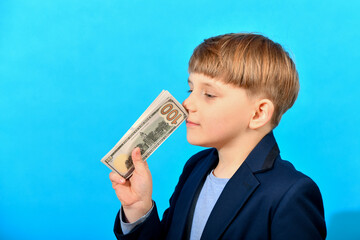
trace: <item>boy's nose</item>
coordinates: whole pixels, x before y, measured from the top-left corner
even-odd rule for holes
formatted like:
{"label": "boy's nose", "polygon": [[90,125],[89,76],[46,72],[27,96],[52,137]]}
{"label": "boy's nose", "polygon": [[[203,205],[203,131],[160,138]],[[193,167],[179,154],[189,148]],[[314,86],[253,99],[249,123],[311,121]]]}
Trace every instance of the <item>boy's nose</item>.
{"label": "boy's nose", "polygon": [[184,100],[182,104],[184,107],[188,112],[192,112],[195,111],[195,107],[192,100],[191,99],[191,95],[193,94],[190,94],[189,97]]}

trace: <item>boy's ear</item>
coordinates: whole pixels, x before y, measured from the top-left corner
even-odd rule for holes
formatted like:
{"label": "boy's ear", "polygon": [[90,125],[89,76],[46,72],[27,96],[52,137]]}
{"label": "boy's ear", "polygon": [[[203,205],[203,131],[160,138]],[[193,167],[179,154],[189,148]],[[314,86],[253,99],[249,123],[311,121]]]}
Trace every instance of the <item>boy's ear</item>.
{"label": "boy's ear", "polygon": [[271,122],[271,119],[273,115],[274,111],[274,105],[272,101],[268,99],[260,99],[260,100],[256,102],[253,116],[250,120],[249,127],[254,130],[258,129]]}

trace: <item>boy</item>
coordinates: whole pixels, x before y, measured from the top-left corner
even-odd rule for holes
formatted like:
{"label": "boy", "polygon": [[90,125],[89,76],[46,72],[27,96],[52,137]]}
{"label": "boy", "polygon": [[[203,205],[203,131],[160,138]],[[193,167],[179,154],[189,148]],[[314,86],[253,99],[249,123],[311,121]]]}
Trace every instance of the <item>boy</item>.
{"label": "boy", "polygon": [[135,149],[132,154],[135,170],[132,177],[127,181],[115,173],[110,173],[110,179],[122,206],[116,218],[114,229],[117,239],[252,239],[282,239],[286,240],[325,239],[326,231],[322,199],[319,189],[310,178],[295,170],[291,163],[282,160],[272,131],[278,124],[282,116],[295,102],[299,89],[298,75],[292,60],[280,45],[263,36],[255,34],[227,34],[204,40],[194,51],[189,63],[189,97],[182,103],[189,114],[186,124],[188,143],[210,148],[196,154],[187,161],[170,201],[170,206],[165,212],[160,222],[155,204],[152,200],[152,185],[151,176],[147,163],[142,161],[139,148]]}

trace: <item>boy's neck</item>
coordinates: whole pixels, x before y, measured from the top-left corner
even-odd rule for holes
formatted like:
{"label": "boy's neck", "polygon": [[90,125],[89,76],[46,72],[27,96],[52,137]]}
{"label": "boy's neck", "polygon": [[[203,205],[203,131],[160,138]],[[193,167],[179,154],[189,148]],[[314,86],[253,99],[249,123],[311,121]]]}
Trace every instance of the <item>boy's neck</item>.
{"label": "boy's neck", "polygon": [[216,177],[221,178],[231,178],[237,170],[242,164],[250,153],[261,140],[267,133],[262,133],[254,131],[255,132],[250,132],[235,141],[234,142],[216,149],[218,150],[219,162],[215,168],[213,173]]}

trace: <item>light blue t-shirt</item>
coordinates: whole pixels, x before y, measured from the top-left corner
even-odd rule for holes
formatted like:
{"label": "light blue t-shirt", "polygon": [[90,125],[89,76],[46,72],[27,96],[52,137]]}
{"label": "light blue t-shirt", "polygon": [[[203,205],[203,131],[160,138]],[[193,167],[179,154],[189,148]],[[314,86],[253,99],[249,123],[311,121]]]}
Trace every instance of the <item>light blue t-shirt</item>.
{"label": "light blue t-shirt", "polygon": [[225,186],[229,179],[222,178],[218,178],[213,175],[212,171],[207,177],[200,193],[194,212],[193,220],[191,230],[190,236],[190,240],[196,240],[200,239],[203,231],[205,227],[207,221],[213,208]]}

